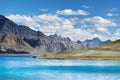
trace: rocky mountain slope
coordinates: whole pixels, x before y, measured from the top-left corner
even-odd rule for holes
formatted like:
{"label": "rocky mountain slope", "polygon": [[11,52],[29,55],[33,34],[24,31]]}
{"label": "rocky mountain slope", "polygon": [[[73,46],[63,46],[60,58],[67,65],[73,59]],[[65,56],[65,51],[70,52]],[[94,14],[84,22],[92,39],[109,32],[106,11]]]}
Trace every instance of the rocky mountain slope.
{"label": "rocky mountain slope", "polygon": [[34,49],[27,43],[23,40],[14,35],[15,34],[10,33],[4,34],[0,33],[0,52],[3,53],[35,53],[35,49]]}
{"label": "rocky mountain slope", "polygon": [[69,51],[65,51],[56,53],[44,54],[43,56],[35,57],[38,58],[43,58],[47,59],[45,58],[54,59],[86,59],[91,60],[89,59],[100,60],[120,60],[120,40],[116,40],[118,41],[114,41],[106,44],[100,45],[100,46],[87,49],[82,49]]}

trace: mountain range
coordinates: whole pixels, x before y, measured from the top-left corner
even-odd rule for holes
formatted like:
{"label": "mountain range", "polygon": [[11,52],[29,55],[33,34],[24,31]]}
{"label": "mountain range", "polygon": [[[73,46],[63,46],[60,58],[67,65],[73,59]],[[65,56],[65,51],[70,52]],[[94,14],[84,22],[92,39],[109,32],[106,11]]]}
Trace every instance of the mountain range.
{"label": "mountain range", "polygon": [[[64,38],[60,36],[56,35],[58,34],[48,36],[43,33],[40,31],[36,31],[31,29],[27,26],[21,25],[19,25],[15,23],[9,19],[2,15],[0,15],[0,36],[2,36],[0,39],[1,40],[0,44],[0,48],[1,52],[23,52],[34,53],[38,52],[36,53],[40,53],[57,52],[61,52],[61,51],[77,49],[86,48],[93,46],[98,46],[96,45],[104,44],[109,42],[111,41],[105,41],[103,42],[97,38],[96,38],[92,40],[87,40],[83,42],[79,41],[76,42],[71,40],[68,36],[68,38]],[[10,42],[11,44],[11,45],[8,45],[5,41],[1,41],[5,38],[3,38],[3,35],[7,35],[10,34],[10,36],[14,36],[15,37],[11,39],[11,37],[6,37],[8,42]],[[13,45],[12,45],[12,41],[14,42],[18,42],[20,44],[18,45],[17,43]],[[23,43],[25,44],[20,47],[19,46],[19,45],[23,44]],[[3,46],[6,49],[4,50],[3,51]],[[20,43],[19,42],[19,41],[23,41]],[[28,49],[27,51],[24,49]],[[14,48],[17,47],[17,49]],[[16,39],[17,37],[17,41]],[[34,50],[35,52],[33,52]],[[35,51],[36,50],[38,51]]]}

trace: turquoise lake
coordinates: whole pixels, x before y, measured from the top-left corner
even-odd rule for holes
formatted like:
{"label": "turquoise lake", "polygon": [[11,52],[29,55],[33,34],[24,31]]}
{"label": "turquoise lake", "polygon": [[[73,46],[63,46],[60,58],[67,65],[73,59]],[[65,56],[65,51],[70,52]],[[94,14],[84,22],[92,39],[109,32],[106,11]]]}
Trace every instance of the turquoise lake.
{"label": "turquoise lake", "polygon": [[0,80],[120,80],[120,62],[118,61],[103,61],[85,60],[56,60],[40,59],[36,59],[29,57],[33,55],[25,54],[18,54],[20,55],[14,54],[8,54],[10,55],[5,54],[1,54],[0,57]]}

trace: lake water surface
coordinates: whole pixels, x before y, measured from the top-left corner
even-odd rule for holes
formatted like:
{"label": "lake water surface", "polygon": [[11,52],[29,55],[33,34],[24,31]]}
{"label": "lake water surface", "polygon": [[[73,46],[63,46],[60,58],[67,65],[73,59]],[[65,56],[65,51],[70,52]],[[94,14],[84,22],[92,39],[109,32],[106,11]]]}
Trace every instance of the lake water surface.
{"label": "lake water surface", "polygon": [[56,60],[38,59],[31,58],[29,57],[33,55],[25,54],[18,54],[20,55],[12,54],[8,54],[10,55],[5,54],[1,54],[0,57],[0,80],[120,80],[120,62],[118,61],[103,61],[85,60]]}

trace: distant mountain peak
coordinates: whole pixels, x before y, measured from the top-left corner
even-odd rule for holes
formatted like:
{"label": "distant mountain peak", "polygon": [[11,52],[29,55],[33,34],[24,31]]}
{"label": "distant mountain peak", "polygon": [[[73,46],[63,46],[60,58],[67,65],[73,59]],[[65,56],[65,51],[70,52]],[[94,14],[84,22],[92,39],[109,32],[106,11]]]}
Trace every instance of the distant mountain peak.
{"label": "distant mountain peak", "polygon": [[83,42],[85,42],[87,47],[88,47],[87,45],[89,45],[89,47],[98,46],[98,45],[105,44],[111,42],[110,40],[102,41],[97,37],[95,38],[94,38],[90,40],[86,40]]}
{"label": "distant mountain peak", "polygon": [[95,40],[101,41],[98,37],[96,37],[94,38],[92,39]]}
{"label": "distant mountain peak", "polygon": [[88,39],[83,42],[86,42],[97,41],[101,42],[101,40],[97,37],[94,38],[89,40],[90,39]]}
{"label": "distant mountain peak", "polygon": [[80,39],[79,41],[78,39],[77,43],[81,43]]}

